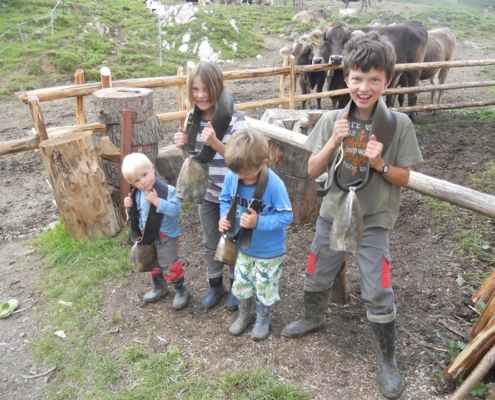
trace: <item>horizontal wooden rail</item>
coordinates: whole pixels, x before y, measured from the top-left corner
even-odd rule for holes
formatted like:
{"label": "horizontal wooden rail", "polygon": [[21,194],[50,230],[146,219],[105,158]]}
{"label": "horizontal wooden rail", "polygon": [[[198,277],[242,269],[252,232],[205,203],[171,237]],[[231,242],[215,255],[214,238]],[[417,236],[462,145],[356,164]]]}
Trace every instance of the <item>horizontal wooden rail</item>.
{"label": "horizontal wooden rail", "polygon": [[[495,218],[495,196],[490,195],[439,179],[434,178],[411,170],[409,183],[404,187],[449,203],[468,209],[489,217]],[[250,118],[246,117],[249,126],[257,129],[261,131],[268,137],[272,139],[288,143],[293,146],[303,150],[309,151],[305,145],[306,136],[300,133],[295,132]]]}
{"label": "horizontal wooden rail", "polygon": [[[29,96],[37,96],[40,102],[91,95],[102,87],[100,82],[80,85],[72,85],[16,92],[16,96],[27,105]],[[155,88],[185,85],[187,76],[168,76],[166,77],[157,77],[116,80],[112,81],[112,87],[128,87]],[[395,67],[396,71],[401,71],[419,69],[426,69],[446,67],[452,68],[459,67],[495,65],[495,60],[470,60],[466,61],[459,61],[403,64],[397,64]],[[274,68],[270,68],[247,70],[224,71],[224,80],[233,80],[285,75],[290,74],[290,67],[278,67]],[[339,66],[332,66],[328,64],[319,65],[295,66],[295,73],[326,71],[343,67]]]}

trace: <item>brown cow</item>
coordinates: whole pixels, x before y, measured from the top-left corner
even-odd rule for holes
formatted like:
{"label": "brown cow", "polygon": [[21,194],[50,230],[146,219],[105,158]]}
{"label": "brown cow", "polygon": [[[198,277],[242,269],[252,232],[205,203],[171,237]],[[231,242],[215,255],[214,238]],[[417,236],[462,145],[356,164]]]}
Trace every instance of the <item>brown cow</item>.
{"label": "brown cow", "polygon": [[323,9],[311,10],[305,10],[301,11],[294,16],[292,21],[311,22],[323,22],[326,20],[333,18],[333,14],[331,10],[327,8],[321,8]]}
{"label": "brown cow", "polygon": [[[295,65],[311,65],[313,60],[313,47],[308,35],[304,35],[294,42],[291,53],[295,58]],[[301,74],[298,77],[302,94],[309,94],[315,87],[318,93],[322,92],[326,77],[326,72],[310,72]],[[317,101],[317,108],[321,110],[321,100],[320,97]],[[306,101],[302,101],[302,109],[306,109]]]}
{"label": "brown cow", "polygon": [[[424,58],[424,62],[452,61],[456,44],[456,37],[449,28],[445,27],[429,31],[428,32],[428,39]],[[431,85],[445,83],[449,72],[449,68],[436,68],[434,69],[427,69],[421,70],[420,80],[430,80]],[[399,85],[404,87],[407,86],[413,86],[408,84],[406,75],[400,77]],[[402,108],[404,101],[404,95],[399,95],[398,98],[399,104]],[[435,100],[436,91],[431,91],[431,104],[434,104]],[[437,104],[440,104],[443,91],[439,89],[438,94]]]}
{"label": "brown cow", "polygon": [[[447,27],[443,27],[434,30],[428,31],[428,40],[424,60],[424,62],[449,61],[453,59],[456,42],[456,38],[452,31]],[[421,70],[420,80],[424,80],[429,79],[431,84],[435,84],[435,78],[437,78],[437,83],[441,84],[445,83],[449,72],[449,68],[439,68],[435,69]],[[439,90],[437,103],[439,104],[444,90]],[[431,104],[434,104],[435,95],[435,91],[431,91]]]}
{"label": "brown cow", "polygon": [[[397,57],[397,63],[414,63],[423,62],[427,44],[428,32],[421,23],[415,22],[384,26],[370,27],[366,27],[353,30],[349,29],[345,23],[339,22],[329,28],[326,32],[325,39],[331,49],[331,54],[328,60],[329,64],[336,65],[341,64],[343,60],[344,46],[352,34],[358,34],[362,32],[376,31],[388,38],[393,45],[395,49]],[[415,71],[405,71],[408,86],[419,86],[420,70]],[[417,93],[410,93],[408,96],[408,106],[414,106],[417,102]],[[390,87],[397,87],[401,73],[396,73]],[[387,105],[390,106],[394,105],[396,95],[387,96]],[[414,115],[410,114],[411,119],[414,120]]]}

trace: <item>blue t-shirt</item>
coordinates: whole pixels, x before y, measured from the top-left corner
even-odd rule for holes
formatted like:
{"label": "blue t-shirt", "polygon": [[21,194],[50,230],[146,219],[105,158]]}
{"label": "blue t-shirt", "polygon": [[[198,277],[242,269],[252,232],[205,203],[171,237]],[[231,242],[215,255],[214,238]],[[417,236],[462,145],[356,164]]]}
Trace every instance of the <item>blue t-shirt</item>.
{"label": "blue t-shirt", "polygon": [[[180,236],[179,222],[178,218],[181,206],[178,200],[175,196],[175,187],[168,185],[168,194],[167,199],[159,198],[159,203],[157,209],[157,213],[164,214],[160,229],[160,233],[172,238]],[[139,227],[143,232],[145,226],[151,204],[145,200],[146,194],[140,190],[136,194],[136,203],[139,214]]]}
{"label": "blue t-shirt", "polygon": [[[262,198],[262,204],[259,213],[257,225],[253,231],[252,241],[250,247],[241,252],[253,257],[269,259],[281,256],[285,253],[286,231],[286,227],[292,222],[293,216],[290,200],[285,186],[283,182],[273,171],[269,170],[269,174],[267,186],[264,194]],[[219,196],[221,217],[225,217],[230,209],[232,201],[237,192],[238,199],[237,203],[236,224],[236,232],[240,227],[240,218],[247,210],[248,206],[254,195],[256,184],[247,186],[238,181],[237,175],[230,170],[225,177],[224,183],[220,197]],[[239,189],[236,188],[239,183]]]}

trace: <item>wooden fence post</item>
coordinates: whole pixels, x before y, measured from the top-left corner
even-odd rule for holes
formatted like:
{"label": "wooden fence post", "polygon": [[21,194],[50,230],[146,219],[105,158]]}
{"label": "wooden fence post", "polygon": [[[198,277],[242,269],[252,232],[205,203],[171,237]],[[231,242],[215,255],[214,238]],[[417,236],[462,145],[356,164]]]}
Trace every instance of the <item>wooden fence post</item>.
{"label": "wooden fence post", "polygon": [[[77,123],[78,125],[82,125],[86,124],[86,120],[84,108],[84,97],[82,96],[76,96],[75,103],[76,101],[76,117]],[[77,85],[84,84],[84,72],[82,69],[78,69],[75,74],[75,84]]]}
{"label": "wooden fence post", "polygon": [[290,84],[289,105],[289,109],[293,110],[294,108],[295,110],[295,101],[294,101],[296,86],[295,62],[295,57],[291,55],[290,58]]}
{"label": "wooden fence post", "polygon": [[102,67],[100,71],[101,79],[101,84],[102,88],[111,88],[112,86],[111,72],[109,68],[107,67]]}

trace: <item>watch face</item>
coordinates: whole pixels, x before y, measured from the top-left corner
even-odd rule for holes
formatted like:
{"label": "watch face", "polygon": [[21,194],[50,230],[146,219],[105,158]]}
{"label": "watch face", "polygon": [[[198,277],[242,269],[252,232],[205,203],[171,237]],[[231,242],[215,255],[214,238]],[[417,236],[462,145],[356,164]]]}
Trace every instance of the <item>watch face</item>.
{"label": "watch face", "polygon": [[382,168],[382,172],[383,174],[387,173],[389,169],[389,165],[388,164],[384,164]]}

